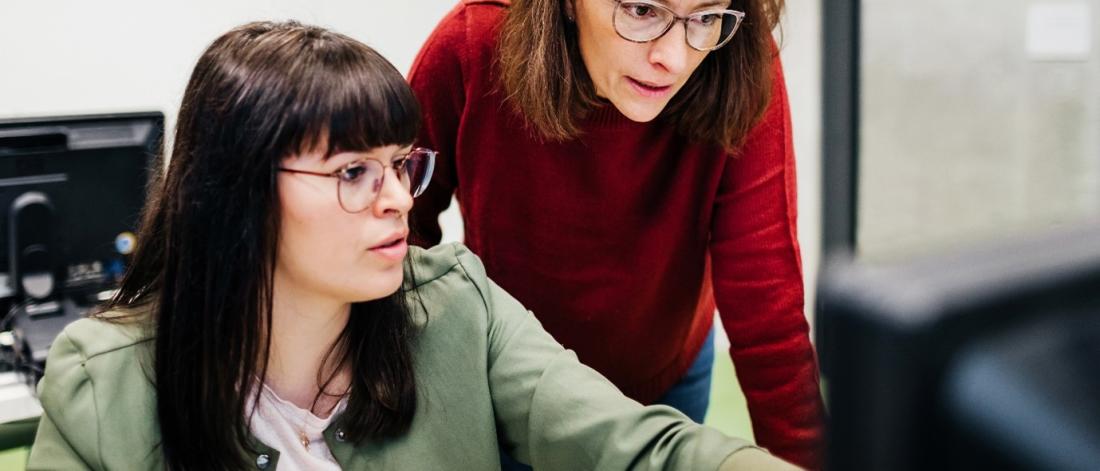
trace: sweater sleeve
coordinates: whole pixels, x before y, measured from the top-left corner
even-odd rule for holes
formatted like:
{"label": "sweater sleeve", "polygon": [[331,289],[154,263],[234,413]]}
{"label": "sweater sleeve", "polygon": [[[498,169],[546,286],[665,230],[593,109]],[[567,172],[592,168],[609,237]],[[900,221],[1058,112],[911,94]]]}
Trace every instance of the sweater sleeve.
{"label": "sweater sleeve", "polygon": [[712,271],[716,302],[722,321],[731,343],[730,352],[741,387],[746,397],[757,443],[779,456],[810,469],[821,468],[823,443],[823,410],[815,355],[808,336],[808,326],[804,313],[804,295],[796,223],[797,216],[795,167],[789,106],[781,64],[777,56],[775,60],[771,101],[761,121],[752,129],[740,151],[730,158],[723,172],[714,210],[711,245]]}
{"label": "sweater sleeve", "polygon": [[429,246],[439,243],[441,238],[441,228],[438,221],[439,214],[447,208],[456,189],[455,154],[458,127],[465,101],[465,91],[462,54],[466,46],[466,12],[464,2],[460,3],[440,22],[422,47],[414,61],[408,79],[421,107],[423,120],[418,145],[438,151],[432,180],[425,192],[417,198],[409,220],[413,235],[413,243],[422,246]]}
{"label": "sweater sleeve", "polygon": [[566,350],[547,333],[533,315],[518,302],[486,277],[483,267],[477,257],[463,248],[458,255],[459,263],[480,292],[488,314],[488,369],[491,397],[503,447],[520,461],[541,469],[722,470],[754,469],[767,470],[789,470],[794,468],[779,459],[763,453],[741,453],[755,449],[746,441],[729,437],[713,429],[695,423],[674,409],[666,406],[643,406],[625,396],[600,374],[580,363],[572,351]]}

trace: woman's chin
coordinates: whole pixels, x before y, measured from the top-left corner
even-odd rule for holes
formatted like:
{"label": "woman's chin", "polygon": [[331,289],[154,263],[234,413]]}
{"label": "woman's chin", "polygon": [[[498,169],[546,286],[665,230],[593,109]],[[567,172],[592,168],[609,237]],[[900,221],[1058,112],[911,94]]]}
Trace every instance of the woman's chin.
{"label": "woman's chin", "polygon": [[632,100],[620,100],[617,104],[614,100],[612,103],[626,118],[634,122],[641,123],[646,123],[654,120],[659,116],[664,107],[663,105],[658,105],[654,103],[639,103]]}
{"label": "woman's chin", "polygon": [[353,302],[366,302],[384,298],[393,294],[401,288],[403,281],[403,270],[397,270],[396,274],[392,273],[381,273],[361,285],[365,288],[355,294]]}

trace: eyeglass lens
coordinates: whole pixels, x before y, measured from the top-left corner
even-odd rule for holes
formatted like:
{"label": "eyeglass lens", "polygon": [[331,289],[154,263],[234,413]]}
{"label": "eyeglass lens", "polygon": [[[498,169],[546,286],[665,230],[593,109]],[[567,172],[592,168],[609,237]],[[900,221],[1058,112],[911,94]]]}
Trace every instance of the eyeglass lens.
{"label": "eyeglass lens", "polygon": [[[629,40],[639,42],[651,41],[663,35],[676,19],[676,13],[662,6],[646,2],[630,2],[624,1],[618,3],[613,18],[614,26],[620,35]],[[705,50],[714,48],[726,42],[732,35],[738,24],[740,18],[732,12],[724,11],[709,11],[691,14],[687,18],[687,41],[693,48]]]}
{"label": "eyeglass lens", "polygon": [[[362,212],[373,203],[381,191],[385,176],[385,169],[382,162],[375,160],[365,160],[347,165],[337,174],[339,182],[338,193],[340,204],[347,212]],[[423,193],[429,183],[434,162],[434,153],[426,150],[415,150],[403,158],[395,162],[393,167],[400,183],[415,197]]]}

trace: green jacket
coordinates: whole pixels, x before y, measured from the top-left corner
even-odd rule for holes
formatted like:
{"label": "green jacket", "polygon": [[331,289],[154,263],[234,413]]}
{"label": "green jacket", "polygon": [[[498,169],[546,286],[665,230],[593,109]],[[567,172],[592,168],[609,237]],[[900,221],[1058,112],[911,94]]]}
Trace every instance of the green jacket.
{"label": "green jacket", "polygon": [[[342,440],[338,417],[323,435],[334,456],[345,470],[390,469],[498,469],[498,442],[536,469],[599,470],[642,469],[714,470],[732,453],[752,445],[696,424],[668,406],[644,407],[622,395],[612,384],[555,341],[521,304],[488,279],[478,258],[457,243],[426,250],[413,249],[411,256],[423,305],[411,303],[422,328],[415,346],[416,375],[419,383],[418,408],[410,430],[399,439],[355,445]],[[148,369],[152,340],[142,327],[85,319],[69,325],[53,344],[38,390],[44,411],[27,469],[163,469],[154,390]],[[253,439],[261,452],[248,458],[260,469],[277,469],[280,452]]]}

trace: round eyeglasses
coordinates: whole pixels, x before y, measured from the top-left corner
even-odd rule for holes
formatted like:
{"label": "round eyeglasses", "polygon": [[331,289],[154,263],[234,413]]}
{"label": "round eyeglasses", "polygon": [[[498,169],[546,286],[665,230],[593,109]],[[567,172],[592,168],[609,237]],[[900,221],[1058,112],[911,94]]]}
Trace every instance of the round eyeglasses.
{"label": "round eyeglasses", "polygon": [[745,12],[723,9],[710,9],[696,12],[681,17],[665,5],[642,0],[615,0],[616,4],[612,16],[613,27],[619,36],[631,42],[644,43],[658,39],[668,32],[677,21],[683,22],[687,44],[694,49],[700,51],[710,51],[720,48],[731,40],[744,18]]}
{"label": "round eyeglasses", "polygon": [[[339,204],[346,212],[355,213],[364,211],[374,203],[381,191],[386,173],[386,164],[378,160],[366,159],[350,163],[335,172],[325,173],[280,167],[279,171],[324,177],[337,179],[337,193]],[[414,197],[421,195],[427,187],[433,173],[436,151],[417,147],[407,154],[397,156],[389,165],[394,171],[403,187]]]}

